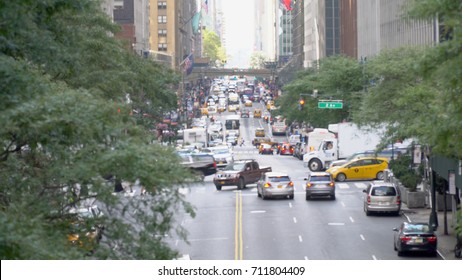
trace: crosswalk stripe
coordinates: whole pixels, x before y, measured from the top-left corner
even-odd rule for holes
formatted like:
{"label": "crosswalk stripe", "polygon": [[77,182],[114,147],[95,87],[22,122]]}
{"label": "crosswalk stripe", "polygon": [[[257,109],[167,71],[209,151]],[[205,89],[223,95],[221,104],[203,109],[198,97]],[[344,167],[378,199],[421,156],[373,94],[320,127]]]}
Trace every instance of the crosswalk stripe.
{"label": "crosswalk stripe", "polygon": [[365,189],[367,187],[366,183],[364,183],[358,182],[360,183],[355,183],[355,186],[360,189]]}
{"label": "crosswalk stripe", "polygon": [[341,189],[348,189],[349,187],[350,186],[346,183],[337,183],[337,187]]}

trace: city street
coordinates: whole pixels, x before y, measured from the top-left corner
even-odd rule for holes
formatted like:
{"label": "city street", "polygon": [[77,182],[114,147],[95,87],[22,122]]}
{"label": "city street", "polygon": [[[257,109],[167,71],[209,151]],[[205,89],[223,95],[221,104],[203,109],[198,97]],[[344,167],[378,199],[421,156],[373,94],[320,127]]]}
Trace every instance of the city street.
{"label": "city street", "polygon": [[[270,134],[268,125],[260,120],[252,118],[241,120],[241,131],[247,145],[243,147],[235,147],[235,159],[257,159],[261,166],[271,166],[274,171],[288,172],[295,186],[295,199],[277,199],[263,200],[257,196],[256,186],[253,184],[240,191],[234,186],[223,187],[222,191],[217,191],[212,181],[213,175],[206,177],[204,182],[191,185],[180,190],[194,206],[198,215],[194,218],[178,218],[188,232],[189,245],[172,237],[169,242],[182,254],[187,255],[192,259],[233,260],[304,260],[341,260],[406,259],[406,257],[398,257],[393,248],[393,229],[406,219],[402,216],[384,215],[366,216],[363,210],[363,191],[368,181],[351,181],[337,184],[336,201],[323,198],[305,201],[304,180],[309,170],[303,167],[301,161],[291,156],[273,155],[259,155],[256,148],[250,145],[255,127],[261,125]],[[436,259],[424,255],[414,256],[408,259]]]}

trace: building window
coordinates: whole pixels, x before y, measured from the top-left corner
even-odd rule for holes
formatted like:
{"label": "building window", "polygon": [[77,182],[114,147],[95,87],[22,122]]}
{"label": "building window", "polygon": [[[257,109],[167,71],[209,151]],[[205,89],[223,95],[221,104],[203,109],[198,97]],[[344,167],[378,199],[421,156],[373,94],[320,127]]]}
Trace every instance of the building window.
{"label": "building window", "polygon": [[158,44],[158,51],[167,51],[167,44],[166,44],[160,43],[162,44]]}
{"label": "building window", "polygon": [[167,9],[167,2],[163,1],[159,1],[158,4],[158,9]]}
{"label": "building window", "polygon": [[165,29],[159,29],[158,32],[158,36],[161,37],[166,37],[167,35],[167,30]]}
{"label": "building window", "polygon": [[167,23],[167,16],[158,16],[158,23]]}

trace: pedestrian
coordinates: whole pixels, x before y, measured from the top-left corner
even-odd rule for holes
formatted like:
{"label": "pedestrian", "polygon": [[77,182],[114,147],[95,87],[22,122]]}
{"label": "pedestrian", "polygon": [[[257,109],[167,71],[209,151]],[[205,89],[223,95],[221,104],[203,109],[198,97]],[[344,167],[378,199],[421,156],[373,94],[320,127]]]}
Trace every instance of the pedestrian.
{"label": "pedestrian", "polygon": [[242,147],[244,145],[245,141],[246,140],[242,139],[241,140],[240,146]]}
{"label": "pedestrian", "polygon": [[115,185],[114,192],[120,192],[124,191],[124,189],[122,185],[122,181],[121,180],[116,178],[115,181]]}

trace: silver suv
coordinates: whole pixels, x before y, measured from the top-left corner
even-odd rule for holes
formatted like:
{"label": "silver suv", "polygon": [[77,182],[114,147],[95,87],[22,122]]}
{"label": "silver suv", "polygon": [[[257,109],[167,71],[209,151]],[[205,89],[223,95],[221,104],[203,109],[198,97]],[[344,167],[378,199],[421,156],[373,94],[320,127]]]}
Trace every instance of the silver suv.
{"label": "silver suv", "polygon": [[336,186],[331,174],[327,172],[311,172],[308,177],[304,179],[306,182],[305,186],[306,194],[306,200],[310,200],[314,196],[329,196],[331,200],[335,200],[335,192]]}
{"label": "silver suv", "polygon": [[390,182],[378,181],[372,181],[368,186],[363,192],[365,193],[364,198],[364,211],[368,217],[372,212],[378,213],[379,212],[390,212],[399,215],[401,208],[401,196],[399,188],[394,184]]}

